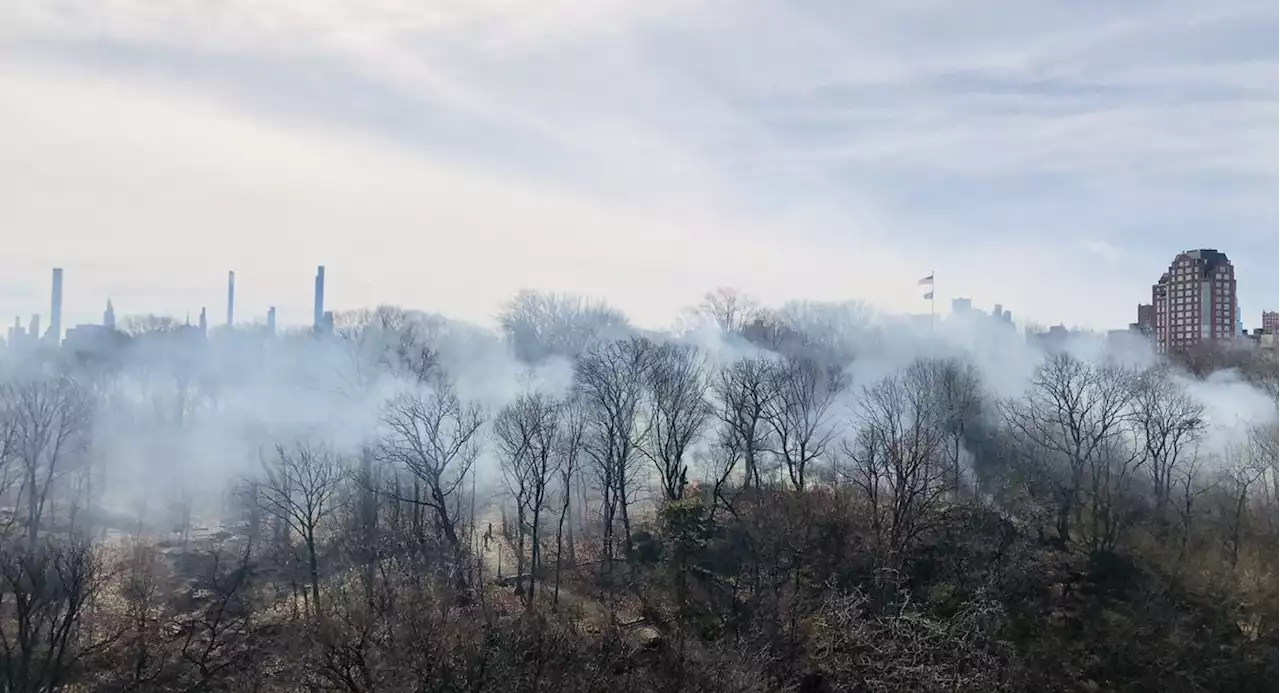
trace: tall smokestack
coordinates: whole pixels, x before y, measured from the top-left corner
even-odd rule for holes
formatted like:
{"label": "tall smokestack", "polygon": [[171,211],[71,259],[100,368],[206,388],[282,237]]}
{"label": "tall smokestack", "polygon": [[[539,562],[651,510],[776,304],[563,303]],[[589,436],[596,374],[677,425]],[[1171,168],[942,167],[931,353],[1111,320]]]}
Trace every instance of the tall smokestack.
{"label": "tall smokestack", "polygon": [[52,277],[51,318],[48,339],[55,345],[59,344],[61,339],[61,328],[63,281],[63,268],[53,268]]}
{"label": "tall smokestack", "polygon": [[319,265],[315,277],[313,319],[313,327],[318,330],[322,328],[324,324],[324,295],[325,269],[323,265]]}
{"label": "tall smokestack", "polygon": [[234,322],[235,283],[235,271],[228,271],[228,278],[227,292],[226,323],[230,328]]}

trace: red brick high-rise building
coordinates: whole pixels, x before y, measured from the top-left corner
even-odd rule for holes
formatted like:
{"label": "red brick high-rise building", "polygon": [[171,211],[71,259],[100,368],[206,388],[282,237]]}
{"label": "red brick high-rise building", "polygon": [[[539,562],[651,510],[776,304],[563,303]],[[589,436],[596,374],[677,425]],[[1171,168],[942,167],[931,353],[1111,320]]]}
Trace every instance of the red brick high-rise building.
{"label": "red brick high-rise building", "polygon": [[1275,335],[1280,331],[1280,313],[1273,311],[1264,311],[1262,314],[1262,328],[1264,333]]}
{"label": "red brick high-rise building", "polygon": [[1234,337],[1236,321],[1236,281],[1232,264],[1224,254],[1213,249],[1198,249],[1181,252],[1151,290],[1155,319],[1154,337],[1159,352],[1179,351],[1200,345],[1229,343]]}

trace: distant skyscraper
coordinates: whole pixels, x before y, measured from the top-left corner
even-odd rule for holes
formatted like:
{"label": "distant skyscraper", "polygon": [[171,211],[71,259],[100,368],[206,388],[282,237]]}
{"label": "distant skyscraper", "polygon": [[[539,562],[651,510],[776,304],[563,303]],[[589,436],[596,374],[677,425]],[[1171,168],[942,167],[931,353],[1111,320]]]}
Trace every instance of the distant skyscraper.
{"label": "distant skyscraper", "polygon": [[1150,337],[1154,335],[1155,325],[1155,310],[1153,304],[1137,304],[1137,320],[1129,324],[1127,332],[1136,333],[1146,337]]}
{"label": "distant skyscraper", "polygon": [[115,314],[112,302],[109,298],[103,315],[103,326],[108,329],[115,329]]}
{"label": "distant skyscraper", "polygon": [[1137,330],[1147,334],[1154,334],[1155,320],[1155,310],[1153,304],[1139,304],[1137,307],[1137,322],[1135,323]]}
{"label": "distant skyscraper", "polygon": [[324,302],[325,296],[325,266],[319,265],[315,276],[314,289],[313,327],[318,330],[324,328],[325,318]]}
{"label": "distant skyscraper", "polygon": [[62,300],[63,294],[63,268],[53,268],[52,274],[51,318],[48,336],[49,341],[56,345],[60,343],[61,339]]}
{"label": "distant skyscraper", "polygon": [[13,325],[7,331],[7,344],[11,349],[16,347],[25,339],[25,334],[21,325],[20,318],[15,317]]}
{"label": "distant skyscraper", "polygon": [[951,311],[953,315],[962,314],[970,312],[972,308],[972,301],[968,298],[954,298],[951,302]]}
{"label": "distant skyscraper", "polygon": [[34,340],[39,340],[41,336],[40,327],[41,322],[39,314],[33,314],[31,317],[28,329],[28,335]]}
{"label": "distant skyscraper", "polygon": [[1201,344],[1225,343],[1233,339],[1236,332],[1236,281],[1233,267],[1226,255],[1213,249],[1187,250],[1175,257],[1169,268],[1152,287],[1152,302],[1155,312],[1155,339],[1158,352],[1180,351]]}
{"label": "distant skyscraper", "polygon": [[267,317],[267,330],[269,334],[275,334],[276,328],[276,306],[272,306],[268,308]]}
{"label": "distant skyscraper", "polygon": [[1262,313],[1261,320],[1263,333],[1274,335],[1280,333],[1280,313],[1273,311],[1265,311]]}
{"label": "distant skyscraper", "polygon": [[200,310],[198,326],[201,335],[207,334],[208,324],[207,319],[206,308],[202,306]]}
{"label": "distant skyscraper", "polygon": [[235,286],[235,271],[228,271],[227,297],[226,314],[226,326],[231,327],[234,323]]}

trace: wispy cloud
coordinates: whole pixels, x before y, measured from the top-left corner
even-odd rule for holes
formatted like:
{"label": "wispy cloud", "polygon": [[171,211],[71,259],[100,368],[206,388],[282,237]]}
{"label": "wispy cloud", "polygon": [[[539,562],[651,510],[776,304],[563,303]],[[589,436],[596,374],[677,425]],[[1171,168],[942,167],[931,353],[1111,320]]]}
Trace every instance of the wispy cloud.
{"label": "wispy cloud", "polygon": [[1119,247],[1107,242],[1095,239],[1085,239],[1080,242],[1080,247],[1085,251],[1109,263],[1113,263],[1121,259],[1124,253]]}
{"label": "wispy cloud", "polygon": [[[598,292],[655,321],[715,283],[737,284],[774,298],[859,296],[897,310],[920,310],[909,283],[921,267],[938,269],[940,294],[967,295],[1051,322],[1123,324],[1169,257],[1184,246],[1216,245],[1237,260],[1247,312],[1275,301],[1277,100],[1276,7],[1262,2],[1132,4],[995,0],[976,3],[725,0],[606,1],[236,0],[66,0],[58,3],[11,3],[0,9],[0,129],[1,188],[22,196],[0,211],[4,227],[27,229],[8,262],[23,267],[55,257],[135,267],[111,281],[134,283],[162,259],[196,250],[213,263],[254,268],[262,277],[258,300],[305,307],[309,263],[331,263],[340,301],[394,300],[481,318],[501,296],[525,284]],[[1098,272],[1080,248],[1103,254],[1081,238],[1117,238],[1125,271]],[[201,286],[188,270],[162,277],[218,298],[218,272]],[[379,297],[356,277],[377,276]],[[154,301],[167,307],[158,273]],[[23,271],[43,282],[42,267]]]}

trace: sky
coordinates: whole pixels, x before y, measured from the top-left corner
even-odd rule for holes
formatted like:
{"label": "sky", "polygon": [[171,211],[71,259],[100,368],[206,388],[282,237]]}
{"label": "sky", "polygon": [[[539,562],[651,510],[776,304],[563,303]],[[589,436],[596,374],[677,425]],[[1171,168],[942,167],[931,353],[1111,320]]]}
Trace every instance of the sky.
{"label": "sky", "polygon": [[1246,327],[1279,303],[1277,11],[1275,1],[818,0],[35,0],[0,4],[0,321],[48,310],[49,267],[65,268],[64,325],[98,321],[108,296],[120,314],[224,315],[226,271],[237,271],[237,318],[260,319],[276,304],[281,323],[309,323],[314,266],[326,264],[328,308],[339,310],[391,303],[484,323],[518,289],[571,291],[605,298],[645,326],[662,327],[712,286],[732,285],[775,305],[789,299],[860,300],[893,312],[928,313],[916,280],[934,271],[939,312],[959,295],[984,308],[1000,302],[1019,320],[1107,329],[1127,326],[1164,268],[1183,248],[1216,247],[1234,262]]}

